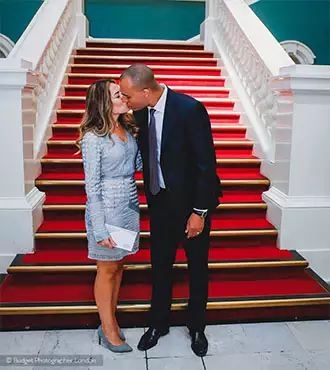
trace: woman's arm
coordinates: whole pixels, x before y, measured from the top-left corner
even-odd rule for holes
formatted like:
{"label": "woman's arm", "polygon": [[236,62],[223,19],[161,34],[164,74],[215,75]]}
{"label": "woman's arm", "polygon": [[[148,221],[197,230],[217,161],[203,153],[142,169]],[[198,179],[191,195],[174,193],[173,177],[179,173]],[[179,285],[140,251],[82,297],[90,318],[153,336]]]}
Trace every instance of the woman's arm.
{"label": "woman's arm", "polygon": [[138,171],[142,172],[143,170],[143,165],[142,158],[140,150],[138,150],[136,155],[135,162],[135,169]]}
{"label": "woman's arm", "polygon": [[103,240],[109,238],[109,234],[105,226],[105,219],[102,195],[101,190],[101,139],[92,133],[89,132],[84,135],[81,145],[82,145],[82,154],[85,177],[85,189],[89,206],[88,208],[92,224],[93,233],[96,240],[98,242]]}

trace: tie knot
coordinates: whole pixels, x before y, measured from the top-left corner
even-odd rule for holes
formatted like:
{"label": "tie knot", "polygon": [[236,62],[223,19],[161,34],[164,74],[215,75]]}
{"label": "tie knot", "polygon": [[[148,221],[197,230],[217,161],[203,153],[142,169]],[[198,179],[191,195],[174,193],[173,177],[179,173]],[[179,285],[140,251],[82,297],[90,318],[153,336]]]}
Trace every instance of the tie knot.
{"label": "tie knot", "polygon": [[151,108],[150,111],[150,115],[153,116],[156,110],[153,108]]}

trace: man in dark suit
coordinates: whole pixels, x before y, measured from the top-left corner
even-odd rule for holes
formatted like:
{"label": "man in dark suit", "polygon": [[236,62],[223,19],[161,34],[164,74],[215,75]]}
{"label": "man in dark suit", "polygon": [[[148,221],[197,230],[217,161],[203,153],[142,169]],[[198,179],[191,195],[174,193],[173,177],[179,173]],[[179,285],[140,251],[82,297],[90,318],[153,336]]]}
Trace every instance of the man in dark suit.
{"label": "man in dark suit", "polygon": [[206,309],[208,293],[208,259],[210,224],[209,213],[216,208],[219,203],[218,198],[221,194],[221,185],[216,173],[216,159],[209,117],[204,105],[190,96],[176,92],[156,81],[152,70],[143,64],[134,64],[124,71],[120,78],[120,87],[123,98],[133,110],[139,129],[138,142],[142,157],[145,190],[150,214],[152,280],[151,326],[141,339],[137,349],[146,350],[156,345],[159,338],[169,332],[169,319],[172,297],[172,269],[178,243],[182,242],[187,257],[190,282],[190,296],[188,306],[188,327],[192,342],[192,349],[196,355],[203,356],[207,353],[208,343],[204,333]]}

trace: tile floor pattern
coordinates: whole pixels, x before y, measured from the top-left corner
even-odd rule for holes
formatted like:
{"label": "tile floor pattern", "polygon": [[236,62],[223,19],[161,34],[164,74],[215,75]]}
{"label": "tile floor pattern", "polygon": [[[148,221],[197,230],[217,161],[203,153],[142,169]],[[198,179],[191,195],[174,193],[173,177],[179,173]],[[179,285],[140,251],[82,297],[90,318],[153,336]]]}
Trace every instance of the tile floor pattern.
{"label": "tile floor pattern", "polygon": [[191,351],[188,333],[186,327],[172,327],[169,335],[161,338],[157,346],[146,352],[137,351],[136,346],[144,330],[143,328],[124,329],[128,343],[134,347],[134,352],[127,354],[117,355],[98,345],[96,330],[65,330],[43,331],[0,332],[0,355],[49,355],[102,355],[103,365],[86,367],[74,366],[0,366],[5,369],[30,370],[41,370],[52,369],[99,370],[103,369],[116,370],[223,370],[304,370],[330,370],[330,321],[308,321],[302,322],[247,324],[220,325],[208,326],[206,331],[209,342],[209,351],[207,356],[202,359],[195,356]]}

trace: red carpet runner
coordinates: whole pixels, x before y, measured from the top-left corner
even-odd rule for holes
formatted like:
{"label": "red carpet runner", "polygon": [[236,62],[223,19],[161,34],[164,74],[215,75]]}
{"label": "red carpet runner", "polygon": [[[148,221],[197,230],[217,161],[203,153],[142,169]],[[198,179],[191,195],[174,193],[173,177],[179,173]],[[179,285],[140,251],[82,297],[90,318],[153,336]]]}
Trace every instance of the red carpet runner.
{"label": "red carpet runner", "polygon": [[[307,261],[295,251],[279,250],[276,245],[277,231],[266,219],[267,206],[262,200],[262,192],[269,188],[269,180],[260,174],[260,160],[252,155],[253,143],[246,139],[246,128],[239,123],[240,113],[235,110],[236,99],[230,98],[231,90],[225,87],[225,79],[211,52],[205,52],[201,44],[165,43],[144,44],[89,41],[87,47],[76,51],[66,80],[65,93],[61,98],[61,108],[57,113],[57,120],[53,125],[53,135],[48,142],[48,153],[42,159],[42,173],[36,181],[37,188],[46,193],[46,201],[43,207],[44,221],[35,235],[35,253],[17,256],[2,279],[0,290],[1,304],[0,309],[2,329],[97,327],[98,317],[93,295],[93,283],[96,268],[94,263],[87,259],[87,251],[84,218],[85,205],[84,179],[81,156],[73,156],[76,149],[74,142],[85,105],[86,90],[89,84],[100,78],[118,78],[123,70],[131,64],[139,62],[151,65],[159,82],[163,82],[175,90],[186,93],[202,101],[208,109],[211,120],[216,151],[218,171],[223,183],[224,197],[212,221],[212,238],[209,262],[210,269],[208,315],[208,323],[323,318],[329,317],[330,299],[329,287],[309,268]],[[136,177],[141,203],[141,251],[136,255],[130,257],[126,266],[120,297],[118,316],[122,326],[146,325],[151,295],[148,210],[142,188],[143,182],[141,174],[137,172]],[[188,290],[186,262],[183,250],[179,249],[177,253],[173,294],[173,324],[184,324]]]}

